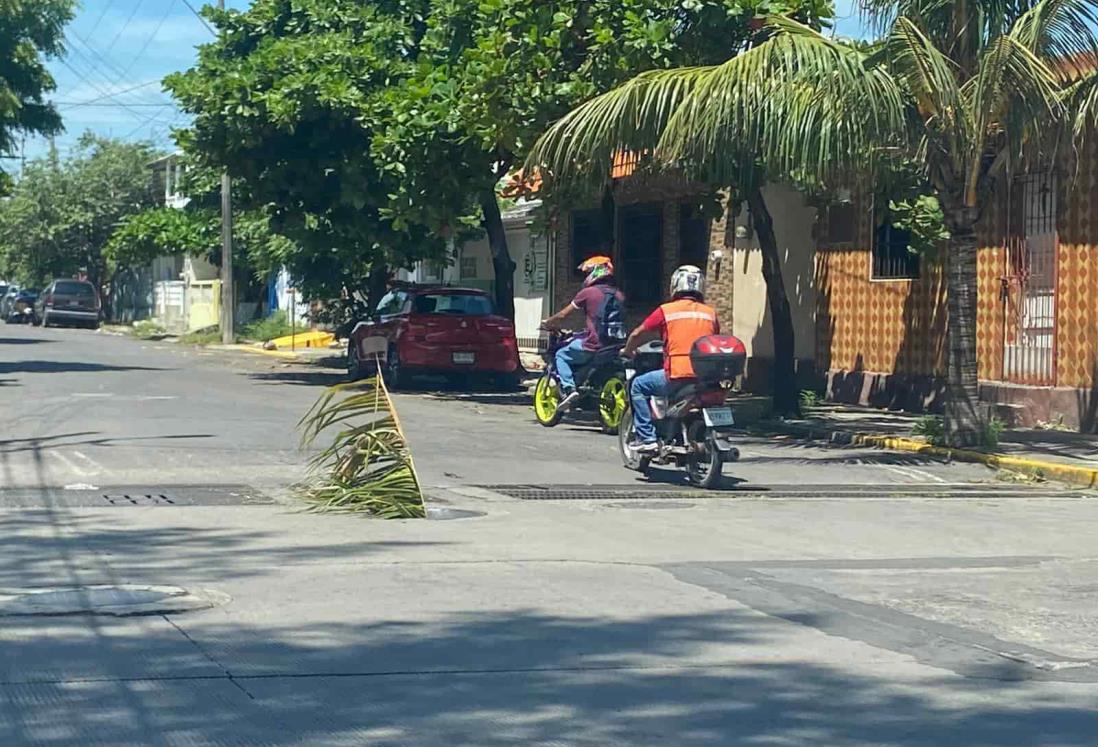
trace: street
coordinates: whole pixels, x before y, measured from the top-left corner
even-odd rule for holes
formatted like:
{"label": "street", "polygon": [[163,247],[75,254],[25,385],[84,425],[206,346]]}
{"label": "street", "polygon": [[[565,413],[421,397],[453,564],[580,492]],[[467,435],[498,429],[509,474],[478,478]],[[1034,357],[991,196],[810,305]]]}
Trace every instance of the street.
{"label": "street", "polygon": [[[83,331],[7,326],[0,330],[0,480],[0,746],[27,745],[478,745],[952,745],[975,746],[1095,745],[1098,732],[1098,509],[1091,494],[1054,485],[1006,485],[986,468],[882,451],[811,446],[791,439],[743,438],[743,461],[727,467],[729,489],[703,495],[683,489],[675,472],[658,475],[653,485],[620,467],[615,439],[579,422],[541,429],[521,394],[413,391],[394,397],[432,508],[456,509],[453,520],[393,521],[302,513],[288,487],[305,475],[295,425],[326,385],[344,380],[339,369]],[[12,614],[2,600],[22,590],[122,585],[167,585],[228,596],[208,609],[129,616]]]}

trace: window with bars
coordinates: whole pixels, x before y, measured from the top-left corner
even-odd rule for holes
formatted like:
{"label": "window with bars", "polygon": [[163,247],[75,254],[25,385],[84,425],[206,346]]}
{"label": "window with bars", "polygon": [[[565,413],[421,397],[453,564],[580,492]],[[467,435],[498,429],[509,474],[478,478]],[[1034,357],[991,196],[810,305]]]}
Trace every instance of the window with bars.
{"label": "window with bars", "polygon": [[573,211],[571,218],[571,259],[573,270],[588,258],[601,254],[609,254],[612,237],[602,210],[598,209]]}
{"label": "window with bars", "polygon": [[460,259],[459,272],[460,270],[460,279],[464,280],[477,278],[478,269],[476,256],[462,256]]}
{"label": "window with bars", "polygon": [[879,280],[897,280],[918,279],[920,270],[920,256],[910,250],[910,231],[892,226],[886,211],[875,232],[872,253],[872,278]]}

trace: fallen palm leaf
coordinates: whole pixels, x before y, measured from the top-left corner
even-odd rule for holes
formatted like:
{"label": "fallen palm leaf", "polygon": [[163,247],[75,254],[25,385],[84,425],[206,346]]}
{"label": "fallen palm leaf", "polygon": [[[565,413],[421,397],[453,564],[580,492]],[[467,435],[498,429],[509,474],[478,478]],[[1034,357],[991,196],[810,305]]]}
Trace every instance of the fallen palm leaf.
{"label": "fallen palm leaf", "polygon": [[426,514],[422,492],[411,454],[384,381],[379,375],[361,381],[329,387],[299,423],[303,448],[311,446],[331,428],[339,428],[330,444],[311,458],[307,482],[299,487],[298,494],[309,506],[309,510],[331,512],[366,512],[382,518],[423,518]]}

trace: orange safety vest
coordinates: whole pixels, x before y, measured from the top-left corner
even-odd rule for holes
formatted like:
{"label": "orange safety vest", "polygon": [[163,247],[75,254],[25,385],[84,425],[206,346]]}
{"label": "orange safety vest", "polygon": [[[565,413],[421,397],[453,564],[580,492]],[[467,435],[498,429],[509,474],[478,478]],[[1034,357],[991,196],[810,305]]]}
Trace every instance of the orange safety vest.
{"label": "orange safety vest", "polygon": [[694,378],[695,374],[691,363],[690,354],[694,342],[701,337],[717,333],[719,329],[716,311],[712,307],[689,298],[683,298],[664,304],[660,307],[663,312],[665,324],[665,369],[669,379],[679,379]]}

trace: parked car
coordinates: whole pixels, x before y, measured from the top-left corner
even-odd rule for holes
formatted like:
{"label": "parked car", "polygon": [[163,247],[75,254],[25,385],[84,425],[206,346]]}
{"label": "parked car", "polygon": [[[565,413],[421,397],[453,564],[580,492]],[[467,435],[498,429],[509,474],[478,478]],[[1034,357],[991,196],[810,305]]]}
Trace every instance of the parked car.
{"label": "parked car", "polygon": [[415,374],[432,374],[460,380],[475,376],[506,388],[517,386],[521,372],[515,328],[511,320],[496,314],[492,297],[481,290],[431,286],[410,286],[392,289],[381,301],[370,319],[356,324],[349,337],[347,362],[350,378],[356,379],[373,372],[380,360],[383,375],[390,386],[399,387]]}
{"label": "parked car", "polygon": [[0,284],[0,317],[7,319],[12,303],[21,289],[16,285],[8,285]]}
{"label": "parked car", "polygon": [[35,303],[35,322],[45,327],[65,324],[95,328],[99,326],[101,309],[99,296],[95,288],[90,282],[70,279],[58,279],[49,284],[42,292]]}
{"label": "parked car", "polygon": [[[32,323],[35,314],[34,307],[38,296],[37,292],[31,289],[18,290],[5,307],[2,314],[6,323]],[[4,301],[9,300],[6,295]]]}

